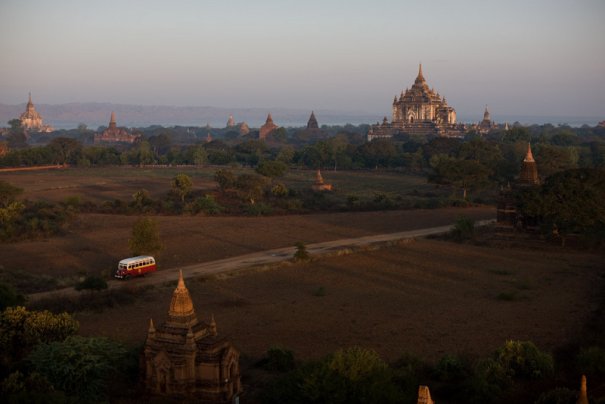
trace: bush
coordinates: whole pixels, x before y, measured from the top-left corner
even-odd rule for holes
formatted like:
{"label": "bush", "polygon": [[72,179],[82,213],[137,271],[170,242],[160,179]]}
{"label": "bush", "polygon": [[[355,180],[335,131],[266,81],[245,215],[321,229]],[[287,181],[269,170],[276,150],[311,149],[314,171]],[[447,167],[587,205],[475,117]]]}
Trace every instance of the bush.
{"label": "bush", "polygon": [[98,401],[104,397],[107,381],[119,371],[121,362],[125,359],[127,352],[121,345],[106,338],[71,336],[63,341],[38,345],[27,358],[35,370],[42,375],[56,388],[70,395],[76,396],[82,400]]}
{"label": "bush", "polygon": [[12,285],[0,282],[0,311],[4,310],[7,307],[19,305],[23,303],[25,299],[23,295],[19,294],[13,287]]}
{"label": "bush", "polygon": [[474,239],[474,235],[475,225],[474,220],[464,216],[457,219],[451,232],[451,236],[458,241],[470,240]]}
{"label": "bush", "polygon": [[445,355],[440,359],[435,368],[435,376],[438,380],[447,382],[464,380],[468,377],[469,371],[467,363],[457,356],[453,355]]}
{"label": "bush", "polygon": [[86,277],[83,281],[76,284],[75,289],[79,291],[84,290],[98,291],[103,290],[108,288],[107,282],[103,278],[93,275],[91,275]]}
{"label": "bush", "polygon": [[576,391],[571,390],[567,388],[555,388],[555,389],[542,393],[539,397],[534,404],[576,404],[578,395]]}
{"label": "bush", "polygon": [[495,359],[502,367],[510,378],[515,379],[541,379],[554,374],[554,365],[552,356],[539,350],[531,341],[506,341],[505,345],[496,351],[495,355]]}
{"label": "bush", "polygon": [[292,351],[278,347],[271,347],[267,352],[266,356],[259,364],[262,368],[271,371],[284,372],[289,371],[295,368],[295,364],[294,355]]}
{"label": "bush", "polygon": [[305,261],[310,259],[310,256],[306,248],[306,246],[304,242],[300,241],[295,244],[296,250],[293,257],[295,261]]}
{"label": "bush", "polygon": [[213,215],[220,214],[225,208],[219,204],[211,194],[207,194],[202,197],[196,199],[192,206],[192,211],[194,214],[197,213],[202,212],[208,215]]}
{"label": "bush", "polygon": [[597,346],[592,346],[586,349],[582,349],[578,355],[577,360],[581,373],[583,373],[594,376],[599,375],[605,375],[605,349]]}
{"label": "bush", "polygon": [[246,205],[245,209],[244,209],[246,214],[252,216],[259,216],[268,215],[272,213],[272,207],[264,203],[255,203],[253,204]]}

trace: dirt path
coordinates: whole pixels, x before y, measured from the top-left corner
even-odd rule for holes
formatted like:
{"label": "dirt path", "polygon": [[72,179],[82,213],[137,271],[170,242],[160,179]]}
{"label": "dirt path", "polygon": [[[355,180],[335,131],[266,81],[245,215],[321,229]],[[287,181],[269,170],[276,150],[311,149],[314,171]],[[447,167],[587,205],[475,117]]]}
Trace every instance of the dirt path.
{"label": "dirt path", "polygon": [[[145,277],[130,280],[129,284],[134,283],[138,286],[155,285],[178,280],[178,270],[182,270],[185,279],[195,277],[222,274],[275,263],[288,260],[293,257],[296,247],[287,247],[274,249],[218,260],[197,264],[161,270]],[[422,229],[361,237],[335,240],[307,245],[307,250],[311,256],[315,257],[334,254],[341,250],[364,247],[375,244],[445,233],[451,229],[451,225],[447,225]],[[58,290],[37,293],[28,295],[31,301],[60,296],[67,297],[76,296],[81,293],[73,288],[66,288]],[[126,281],[110,280],[108,284],[108,290],[124,286]],[[494,223],[492,219],[477,222],[478,226]]]}

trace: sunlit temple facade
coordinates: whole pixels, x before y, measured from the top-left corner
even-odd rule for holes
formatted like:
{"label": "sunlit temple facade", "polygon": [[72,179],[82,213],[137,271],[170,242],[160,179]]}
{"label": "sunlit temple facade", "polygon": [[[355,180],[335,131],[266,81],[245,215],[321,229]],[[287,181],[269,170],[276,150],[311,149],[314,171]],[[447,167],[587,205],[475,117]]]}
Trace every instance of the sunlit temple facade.
{"label": "sunlit temple facade", "polygon": [[147,390],[153,394],[185,398],[189,400],[204,403],[232,403],[241,391],[239,359],[240,353],[227,338],[218,334],[216,323],[212,315],[209,323],[199,321],[195,312],[189,291],[186,286],[181,272],[169,308],[167,321],[156,328],[151,319],[143,354],[145,376],[144,380]]}
{"label": "sunlit temple facade", "polygon": [[392,117],[391,122],[385,117],[382,123],[378,123],[370,128],[368,135],[368,141],[378,138],[391,138],[394,134],[403,133],[414,135],[457,136],[462,136],[463,128],[456,123],[456,112],[454,108],[448,105],[446,99],[433,89],[429,88],[422,71],[422,65],[420,64],[418,74],[412,87],[402,91],[399,97],[395,96],[392,106]]}
{"label": "sunlit temple facade", "polygon": [[22,128],[23,128],[28,132],[41,132],[46,133],[54,131],[51,126],[43,124],[43,120],[40,114],[36,110],[32,101],[31,94],[30,92],[28,102],[26,107],[26,111],[20,115],[19,119]]}

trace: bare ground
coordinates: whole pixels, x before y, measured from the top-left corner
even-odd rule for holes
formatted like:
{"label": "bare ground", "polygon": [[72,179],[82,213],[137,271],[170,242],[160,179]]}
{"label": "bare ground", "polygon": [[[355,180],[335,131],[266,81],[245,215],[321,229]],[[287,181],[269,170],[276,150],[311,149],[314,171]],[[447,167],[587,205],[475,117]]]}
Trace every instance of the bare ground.
{"label": "bare ground", "polygon": [[[605,266],[602,256],[557,250],[549,247],[539,250],[479,247],[434,240],[421,240],[413,243],[298,264],[225,278],[187,282],[199,317],[206,321],[214,313],[219,332],[229,334],[246,357],[259,358],[269,347],[279,345],[294,350],[300,358],[316,358],[344,346],[359,345],[375,349],[387,359],[393,360],[406,352],[434,361],[445,353],[459,353],[473,356],[489,354],[507,339],[533,340],[542,349],[554,349],[574,336],[596,304],[596,292],[602,285]],[[144,342],[149,318],[159,323],[165,319],[173,287],[156,288],[134,304],[107,310],[101,313],[77,313],[84,335],[106,335],[134,344]]]}
{"label": "bare ground", "polygon": [[[367,212],[258,217],[154,216],[158,223],[164,247],[158,258],[160,268],[169,268],[226,258],[269,249],[293,246],[298,240],[309,243],[395,232],[451,224],[461,215],[479,219],[487,219],[495,217],[495,209],[488,207],[472,208],[454,208],[426,210]],[[79,272],[103,272],[107,275],[115,268],[119,260],[129,256],[128,241],[136,216],[96,214],[80,214],[70,226],[66,235],[43,240],[27,241],[9,244],[0,244],[0,265],[6,270],[17,270],[60,277],[73,275]]]}

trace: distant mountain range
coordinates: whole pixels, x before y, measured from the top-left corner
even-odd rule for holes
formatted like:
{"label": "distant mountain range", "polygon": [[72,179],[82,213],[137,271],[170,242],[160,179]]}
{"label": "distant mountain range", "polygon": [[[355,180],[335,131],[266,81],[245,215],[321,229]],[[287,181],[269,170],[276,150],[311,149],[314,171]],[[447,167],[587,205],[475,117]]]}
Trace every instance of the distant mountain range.
{"label": "distant mountain range", "polygon": [[[58,129],[67,129],[76,128],[81,122],[92,129],[108,125],[111,112],[115,112],[118,126],[133,127],[145,127],[153,125],[172,126],[204,126],[208,124],[214,127],[225,127],[230,113],[234,116],[236,122],[247,122],[251,128],[259,128],[265,121],[269,111],[277,125],[288,127],[298,127],[306,125],[311,110],[280,108],[234,108],[212,107],[133,105],[89,102],[91,103],[45,104],[35,104],[37,111],[42,115],[44,122]],[[314,110],[319,125],[343,125],[349,123],[354,125],[374,123],[382,121],[383,115],[354,111]],[[497,123],[518,121],[523,124],[545,123],[560,124],[565,123],[576,127],[586,124],[594,127],[604,117],[544,116],[526,116],[500,115],[492,113]],[[9,120],[16,118],[25,111],[26,104],[10,105],[0,103],[0,126],[7,126]],[[481,118],[477,116],[465,116],[459,113],[457,118],[461,122],[478,122]]]}

